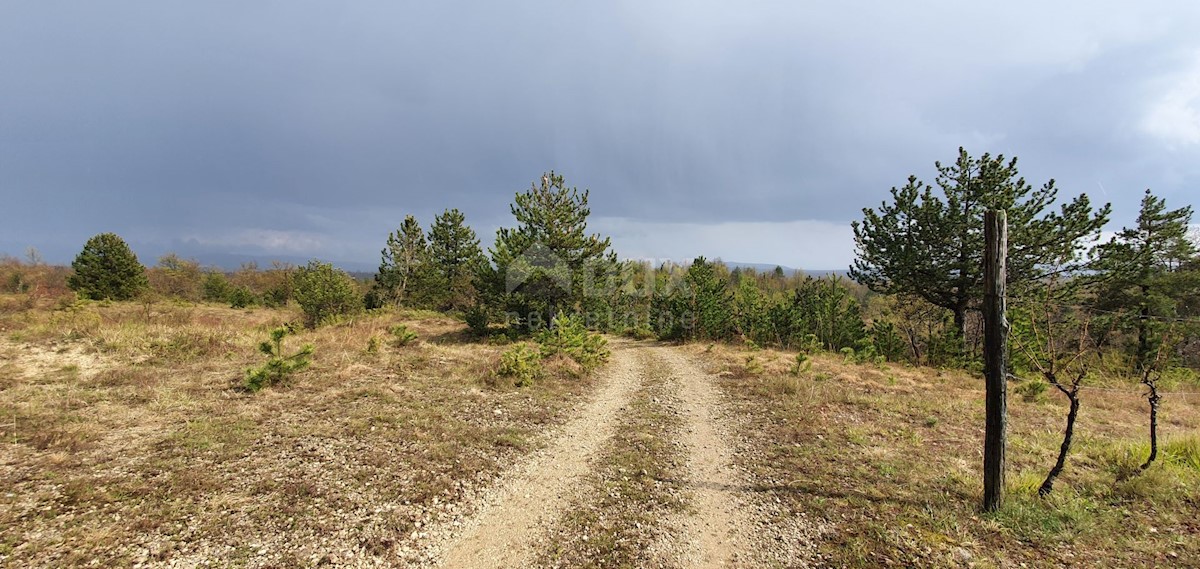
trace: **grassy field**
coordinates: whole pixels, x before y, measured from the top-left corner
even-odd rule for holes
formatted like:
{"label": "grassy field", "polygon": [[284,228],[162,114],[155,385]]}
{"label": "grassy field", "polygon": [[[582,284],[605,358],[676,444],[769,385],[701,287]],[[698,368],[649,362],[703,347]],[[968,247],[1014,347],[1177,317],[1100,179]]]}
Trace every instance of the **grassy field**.
{"label": "grassy field", "polygon": [[[469,516],[482,488],[545,442],[550,428],[566,421],[595,385],[560,373],[520,389],[494,375],[502,347],[469,340],[462,323],[433,313],[393,312],[361,317],[286,338],[285,352],[315,344],[314,364],[283,385],[252,394],[241,388],[246,369],[265,361],[256,348],[274,327],[300,319],[293,311],[170,303],[79,303],[0,296],[0,566],[242,565],[259,567],[400,565],[428,560],[417,545],[431,526],[448,527]],[[1162,455],[1145,473],[1137,468],[1148,453],[1146,403],[1136,386],[1109,381],[1103,390],[1086,390],[1073,451],[1051,497],[1041,500],[1035,492],[1057,455],[1066,404],[1053,390],[1031,399],[1010,393],[1008,496],[999,513],[980,515],[983,382],[963,372],[847,363],[838,355],[815,355],[811,367],[793,374],[794,353],[719,345],[682,348],[711,368],[733,413],[738,465],[773,507],[769,527],[804,527],[821,564],[838,567],[913,566],[1200,566],[1200,390],[1171,384],[1160,414]],[[645,381],[622,412],[592,471],[581,483],[581,500],[552,530],[535,562],[545,566],[644,565],[648,550],[664,540],[658,520],[689,511],[681,485],[678,405],[689,393],[669,382],[656,344],[642,344]],[[417,333],[418,341],[401,347],[388,329],[400,323]],[[779,566],[800,566],[799,557],[776,556]]]}
{"label": "grassy field", "polygon": [[821,553],[831,566],[872,567],[881,565],[1010,567],[1015,566],[1200,566],[1200,392],[1167,394],[1160,415],[1161,458],[1145,473],[1136,469],[1148,454],[1148,406],[1134,385],[1108,385],[1116,391],[1086,391],[1072,453],[1051,497],[1041,500],[1035,491],[1054,462],[1065,421],[1066,401],[1051,390],[1032,402],[1010,392],[1007,500],[999,513],[980,515],[983,419],[982,379],[959,372],[847,363],[835,355],[816,356],[811,369],[793,375],[794,354],[770,350],[755,351],[719,346],[691,348],[722,377],[722,388],[746,420],[741,461],[759,488],[789,505],[793,513],[822,521]]}
{"label": "grassy field", "polygon": [[[565,411],[590,386],[586,380],[552,378],[519,390],[493,376],[501,348],[466,341],[461,323],[435,314],[397,313],[362,318],[288,337],[284,350],[315,343],[314,363],[286,385],[252,394],[240,389],[246,369],[265,360],[255,347],[279,324],[300,319],[288,310],[237,310],[214,306],[160,303],[30,305],[24,297],[0,297],[0,566],[129,566],[166,559],[187,566],[211,559],[229,565],[290,566],[371,561],[390,564],[421,555],[397,544],[433,522],[461,517],[466,497],[535,446],[543,429],[566,418]],[[399,348],[391,343],[388,327],[402,322],[419,335],[419,341]]]}

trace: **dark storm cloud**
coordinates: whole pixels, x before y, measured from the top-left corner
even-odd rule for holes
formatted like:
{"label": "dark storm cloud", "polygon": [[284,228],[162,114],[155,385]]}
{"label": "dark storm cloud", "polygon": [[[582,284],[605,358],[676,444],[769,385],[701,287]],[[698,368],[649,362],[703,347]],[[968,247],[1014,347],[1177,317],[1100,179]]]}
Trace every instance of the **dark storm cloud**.
{"label": "dark storm cloud", "polygon": [[952,161],[957,147],[1021,156],[1022,172],[1037,185],[1054,176],[1067,194],[1084,192],[1119,205],[1118,222],[1131,220],[1141,188],[1152,187],[1173,202],[1187,203],[1199,177],[1200,40],[1193,34],[1200,20],[1189,2],[1133,7],[1092,3],[974,7],[950,1],[909,5],[691,2],[607,3],[380,2],[32,3],[6,6],[0,27],[0,250],[15,254],[32,244],[63,260],[95,231],[114,230],[150,248],[308,254],[369,262],[406,212],[428,220],[444,207],[460,207],[488,242],[492,228],[508,222],[507,203],[545,169],[556,168],[574,185],[591,188],[593,213],[623,246],[643,256],[691,256],[701,234],[727,258],[801,265],[832,261],[795,250],[830,239],[846,257],[846,223],[913,172],[931,181],[934,160]]}

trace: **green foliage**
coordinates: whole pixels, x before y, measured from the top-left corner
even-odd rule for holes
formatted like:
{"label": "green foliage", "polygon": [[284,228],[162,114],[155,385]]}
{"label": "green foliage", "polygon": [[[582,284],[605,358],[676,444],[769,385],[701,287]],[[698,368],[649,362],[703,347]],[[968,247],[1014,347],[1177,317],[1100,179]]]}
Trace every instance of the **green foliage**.
{"label": "green foliage", "polygon": [[735,307],[734,296],[729,292],[727,282],[717,272],[717,265],[708,261],[702,256],[694,260],[679,283],[671,283],[664,279],[656,282],[656,294],[652,304],[656,314],[651,323],[661,339],[706,340],[731,339],[735,329]]}
{"label": "green foliage", "polygon": [[231,308],[245,308],[257,304],[258,299],[250,289],[244,285],[232,288],[229,292],[227,299]]}
{"label": "green foliage", "polygon": [[1075,271],[1083,267],[1082,253],[1086,245],[1099,234],[1111,211],[1108,204],[1094,212],[1086,195],[1080,195],[1057,211],[1051,209],[1058,196],[1053,180],[1035,190],[1018,175],[1015,158],[1006,162],[1003,156],[986,154],[975,160],[962,148],[954,165],[937,164],[939,197],[931,186],[911,175],[903,188],[891,188],[892,203],[883,202],[878,210],[863,209],[864,220],[852,224],[857,250],[850,276],[876,292],[912,294],[953,312],[955,328],[962,335],[968,310],[975,308],[982,297],[983,212],[991,208],[1007,210],[1009,231],[1008,278],[1009,293],[1018,294],[1025,288],[1034,287],[1049,274]]}
{"label": "green foliage", "polygon": [[524,193],[516,194],[511,210],[517,222],[516,228],[499,228],[491,254],[493,266],[481,267],[479,281],[484,288],[488,303],[507,314],[510,325],[521,332],[531,332],[544,325],[551,316],[566,311],[590,309],[588,301],[601,293],[595,285],[597,275],[604,276],[617,271],[616,254],[610,251],[610,239],[587,234],[588,202],[589,192],[567,187],[562,176],[551,171]]}
{"label": "green foliage", "polygon": [[771,309],[772,304],[766,295],[753,279],[741,279],[738,284],[734,296],[737,327],[742,337],[748,341],[758,345],[773,343],[778,343],[780,338],[773,319]]}
{"label": "green foliage", "polygon": [[255,392],[266,386],[273,385],[283,382],[292,374],[309,366],[315,347],[311,344],[306,344],[296,353],[289,355],[284,355],[283,348],[283,339],[294,332],[286,326],[273,329],[270,333],[270,340],[262,342],[259,347],[260,352],[268,357],[268,361],[260,367],[248,370],[244,385],[247,390]]}
{"label": "green foliage", "polygon": [[1044,400],[1046,391],[1050,388],[1047,382],[1039,380],[1028,380],[1021,383],[1014,388],[1015,392],[1023,397],[1026,402],[1039,402]]}
{"label": "green foliage", "polygon": [[457,209],[449,209],[436,217],[429,233],[429,244],[430,258],[439,288],[433,296],[436,306],[445,309],[464,309],[477,303],[476,276],[487,262],[475,232],[465,222],[465,216]]}
{"label": "green foliage", "polygon": [[798,353],[795,357],[795,363],[791,370],[792,375],[800,375],[811,370],[812,362],[809,356],[803,353]]}
{"label": "green foliage", "polygon": [[878,320],[872,323],[870,333],[872,344],[880,355],[884,357],[887,361],[896,362],[903,360],[907,355],[908,349],[905,341],[897,330],[895,325],[890,322]]}
{"label": "green foliage", "polygon": [[184,259],[174,253],[169,253],[159,258],[157,265],[148,271],[149,286],[158,293],[166,297],[189,301],[199,301],[202,297],[202,287],[205,277],[197,261],[190,259]]}
{"label": "green foliage", "polygon": [[297,270],[294,279],[294,294],[304,314],[307,326],[315,327],[324,323],[332,318],[354,314],[362,309],[363,304],[355,283],[349,275],[327,263],[314,260]]}
{"label": "green foliage", "polygon": [[416,340],[418,336],[416,333],[408,329],[407,325],[396,325],[389,328],[389,332],[393,337],[393,345],[396,347],[404,347]]}
{"label": "green foliage", "polygon": [[852,347],[843,347],[839,352],[843,357],[843,363],[857,363],[858,359],[855,349]]}
{"label": "green foliage", "polygon": [[645,325],[630,326],[623,331],[623,335],[638,340],[652,340],[658,338],[652,329]]}
{"label": "green foliage", "polygon": [[501,354],[501,360],[496,373],[501,376],[513,378],[514,384],[519,387],[529,386],[543,375],[542,364],[542,352],[538,349],[534,349],[529,343],[517,343]]}
{"label": "green foliage", "polygon": [[689,339],[724,339],[730,336],[733,330],[733,302],[725,281],[716,274],[715,266],[703,257],[698,257],[688,269],[685,284],[690,293],[682,299],[686,312],[682,316],[683,320],[690,316],[694,325],[689,334]]}
{"label": "green foliage", "polygon": [[765,372],[765,368],[755,355],[751,354],[746,357],[744,367],[746,373],[752,375],[761,375]]}
{"label": "green foliage", "polygon": [[[1139,368],[1149,365],[1155,358],[1165,332],[1180,318],[1195,316],[1200,303],[1200,252],[1187,235],[1192,213],[1190,206],[1167,211],[1164,199],[1154,197],[1148,189],[1143,198],[1135,227],[1122,229],[1111,241],[1098,248],[1099,285],[1097,295],[1099,309],[1120,313],[1107,319],[1119,330],[1133,333],[1128,350]],[[1175,335],[1196,334],[1193,323],[1192,330],[1174,330]]]}
{"label": "green foliage", "polygon": [[536,340],[540,345],[541,354],[543,358],[559,354],[566,355],[581,365],[585,371],[591,371],[607,360],[610,355],[606,341],[600,334],[590,333],[583,324],[582,318],[576,315],[559,314],[552,322],[551,326],[536,335]]}
{"label": "green foliage", "polygon": [[781,335],[789,344],[798,338],[804,341],[816,343],[828,350],[837,351],[847,347],[855,348],[866,335],[865,327],[858,302],[851,296],[849,291],[836,276],[816,279],[806,277],[794,292],[790,304],[786,309],[786,319],[781,322]]}
{"label": "green foliage", "polygon": [[488,333],[490,317],[487,307],[482,304],[474,304],[467,309],[464,314],[464,319],[471,333],[479,337],[486,336]]}
{"label": "green foliage", "polygon": [[21,294],[28,292],[31,287],[24,274],[20,272],[12,272],[7,279],[5,291],[10,293]]}
{"label": "green foliage", "polygon": [[205,273],[202,283],[201,290],[203,300],[211,302],[229,302],[234,289],[226,276],[223,272],[216,270],[212,270]]}
{"label": "green foliage", "polygon": [[90,238],[71,264],[74,272],[67,281],[69,287],[83,297],[95,300],[128,300],[135,297],[149,285],[144,268],[126,242],[114,233],[103,233]]}
{"label": "green foliage", "polygon": [[432,262],[431,252],[423,230],[415,218],[408,214],[398,230],[389,234],[385,248],[381,251],[382,259],[369,300],[371,304],[367,308],[378,308],[390,305],[402,305],[412,307],[426,307],[434,305],[434,299],[445,288],[437,279],[438,274]]}

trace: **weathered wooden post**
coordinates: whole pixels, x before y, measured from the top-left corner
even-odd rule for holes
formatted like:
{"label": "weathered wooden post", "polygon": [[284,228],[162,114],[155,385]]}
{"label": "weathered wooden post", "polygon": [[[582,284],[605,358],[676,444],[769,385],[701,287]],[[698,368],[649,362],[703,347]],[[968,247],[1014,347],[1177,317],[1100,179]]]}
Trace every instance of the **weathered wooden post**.
{"label": "weathered wooden post", "polygon": [[1005,463],[1006,423],[1007,339],[1009,326],[1006,316],[1006,273],[1007,231],[1006,212],[999,210],[988,210],[984,218],[984,234],[985,244],[983,273],[985,286],[983,307],[984,327],[984,366],[986,389],[986,425],[984,447],[984,489],[983,508],[984,512],[997,510],[1002,503]]}

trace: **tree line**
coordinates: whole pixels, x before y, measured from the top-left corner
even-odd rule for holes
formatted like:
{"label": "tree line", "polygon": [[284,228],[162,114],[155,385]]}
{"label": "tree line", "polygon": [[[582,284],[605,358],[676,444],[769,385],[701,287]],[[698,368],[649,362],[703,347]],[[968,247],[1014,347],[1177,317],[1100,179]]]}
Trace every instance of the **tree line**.
{"label": "tree line", "polygon": [[[590,191],[568,186],[562,175],[550,171],[513,197],[513,225],[499,229],[486,250],[460,210],[447,208],[426,227],[409,215],[385,239],[376,276],[360,282],[330,264],[314,261],[299,267],[279,263],[263,271],[252,264],[232,273],[202,268],[196,262],[168,254],[146,271],[118,235],[102,234],[90,239],[73,263],[65,284],[87,298],[128,299],[148,294],[245,306],[298,304],[311,327],[365,310],[405,307],[459,314],[479,335],[527,336],[550,324],[559,313],[578,314],[591,330],[676,340],[741,341],[757,345],[850,352],[856,357],[942,366],[974,366],[980,360],[978,304],[981,297],[982,214],[989,208],[1006,209],[1010,222],[1009,285],[1017,334],[1031,329],[1025,305],[1063,305],[1095,315],[1088,327],[1098,347],[1122,354],[1138,370],[1150,364],[1166,336],[1172,336],[1170,361],[1196,368],[1196,318],[1200,317],[1200,257],[1190,231],[1191,207],[1172,209],[1147,189],[1136,223],[1102,242],[1099,233],[1111,216],[1111,205],[1094,206],[1084,194],[1060,202],[1054,180],[1034,188],[1019,174],[1016,160],[987,154],[974,158],[961,148],[954,164],[935,163],[937,174],[932,185],[912,176],[876,208],[864,208],[862,220],[852,223],[857,252],[848,279],[758,272],[699,257],[688,263],[650,264],[618,258],[609,238],[588,231]],[[14,291],[26,286],[10,259],[5,284]]]}

